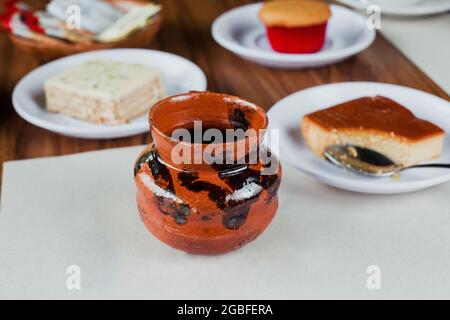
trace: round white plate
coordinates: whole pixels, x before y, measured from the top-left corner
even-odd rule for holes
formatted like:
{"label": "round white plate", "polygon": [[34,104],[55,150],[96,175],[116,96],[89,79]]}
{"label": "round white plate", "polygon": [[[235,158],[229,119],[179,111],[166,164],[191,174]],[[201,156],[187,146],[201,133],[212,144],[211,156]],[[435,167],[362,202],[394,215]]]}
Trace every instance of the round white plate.
{"label": "round white plate", "polygon": [[443,13],[450,11],[450,0],[430,0],[414,1],[410,0],[410,3],[404,0],[405,3],[401,4],[395,4],[396,0],[337,0],[340,2],[347,5],[360,10],[365,10],[370,4],[374,4],[379,5],[382,14],[396,15],[409,16],[414,16],[429,15]]}
{"label": "round white plate", "polygon": [[258,18],[258,12],[262,4],[258,3],[242,6],[228,11],[217,18],[212,25],[212,36],[223,47],[248,60],[272,67],[297,69],[308,67],[318,67],[338,62],[358,53],[370,46],[375,38],[375,31],[368,28],[366,24],[366,17],[349,9],[331,4],[332,16],[328,23],[326,40],[323,50],[313,54],[290,54],[278,53],[271,48],[267,38],[265,28]]}
{"label": "round white plate", "polygon": [[382,194],[412,192],[445,182],[450,180],[450,169],[413,169],[402,172],[399,180],[388,178],[371,178],[342,169],[314,155],[305,145],[300,130],[300,123],[304,115],[322,109],[350,100],[365,96],[383,95],[396,101],[412,111],[416,116],[430,121],[438,125],[447,132],[441,158],[432,162],[439,162],[450,163],[450,103],[443,99],[415,89],[390,84],[363,82],[348,82],[322,85],[297,92],[283,99],[274,105],[268,112],[270,129],[279,129],[279,151],[281,159],[322,182],[343,189],[358,192]]}
{"label": "round white plate", "polygon": [[207,85],[205,75],[199,67],[188,60],[179,56],[161,51],[142,49],[110,49],[77,54],[56,60],[40,67],[27,74],[15,87],[12,98],[14,108],[23,119],[35,125],[63,135],[84,138],[95,138],[100,139],[124,137],[149,131],[147,113],[126,124],[112,126],[96,124],[76,119],[70,116],[58,113],[47,112],[45,108],[45,100],[43,84],[46,79],[67,69],[78,65],[87,60],[98,58],[109,58],[123,62],[144,64],[157,68],[161,71],[167,94],[171,95],[191,90],[204,91]]}

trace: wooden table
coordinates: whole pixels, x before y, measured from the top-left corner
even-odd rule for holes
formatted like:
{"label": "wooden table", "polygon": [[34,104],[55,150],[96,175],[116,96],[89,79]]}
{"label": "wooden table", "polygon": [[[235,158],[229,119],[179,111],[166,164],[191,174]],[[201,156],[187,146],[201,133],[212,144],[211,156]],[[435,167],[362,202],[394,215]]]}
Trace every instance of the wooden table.
{"label": "wooden table", "polygon": [[[210,27],[214,19],[220,14],[232,8],[253,1],[239,0],[162,0],[165,18],[162,29],[151,48],[172,52],[185,57],[199,65],[207,75],[209,90],[237,95],[261,105],[267,109],[277,101],[287,95],[299,90],[320,84],[345,81],[375,81],[399,84],[419,89],[449,99],[448,95],[434,83],[379,34],[373,45],[363,52],[343,62],[330,66],[315,69],[291,71],[271,69],[244,60],[222,48],[211,38]],[[0,35],[0,162],[11,160],[60,155],[86,151],[142,144],[150,140],[148,133],[128,138],[104,140],[88,140],[65,137],[34,126],[21,119],[14,111],[11,104],[11,92],[17,80],[29,71],[38,66],[38,62],[31,57],[20,56],[5,36]]]}

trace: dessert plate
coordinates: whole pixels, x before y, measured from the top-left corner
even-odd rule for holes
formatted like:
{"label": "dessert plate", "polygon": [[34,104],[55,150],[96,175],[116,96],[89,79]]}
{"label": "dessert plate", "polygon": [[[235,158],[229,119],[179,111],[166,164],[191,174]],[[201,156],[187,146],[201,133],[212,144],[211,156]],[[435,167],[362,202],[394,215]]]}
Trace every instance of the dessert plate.
{"label": "dessert plate", "polygon": [[379,6],[382,14],[409,16],[416,16],[429,15],[441,13],[444,13],[450,10],[450,0],[402,0],[401,3],[395,3],[395,0],[337,0],[341,3],[360,10],[366,10],[367,7],[372,4]]}
{"label": "dessert plate", "polygon": [[432,122],[444,129],[446,133],[442,155],[439,159],[430,162],[450,163],[450,109],[450,103],[443,99],[415,89],[390,84],[363,82],[346,82],[313,87],[297,92],[283,99],[274,105],[268,112],[270,129],[279,129],[279,154],[281,159],[289,163],[296,168],[308,174],[322,182],[338,188],[359,192],[380,194],[401,193],[414,191],[430,187],[450,180],[450,170],[433,168],[427,169],[409,170],[401,173],[399,179],[387,178],[375,178],[364,176],[339,168],[323,159],[318,158],[306,147],[300,131],[300,123],[304,115],[322,109],[350,100],[365,96],[382,95],[392,99],[406,107],[418,117]]}
{"label": "dessert plate", "polygon": [[12,97],[13,105],[17,113],[25,120],[35,125],[60,134],[74,137],[102,139],[124,137],[147,132],[149,128],[146,114],[134,119],[129,123],[111,126],[92,123],[80,120],[64,114],[47,112],[45,106],[45,97],[43,87],[44,81],[50,77],[67,69],[80,64],[85,61],[97,58],[109,58],[124,62],[144,64],[157,68],[161,71],[167,95],[171,95],[192,90],[205,91],[207,86],[206,78],[203,72],[198,66],[186,59],[176,55],[160,51],[143,49],[109,49],[77,54],[50,62],[34,70],[21,79],[14,89]]}
{"label": "dessert plate", "polygon": [[366,25],[366,18],[360,14],[341,6],[331,5],[332,16],[328,23],[326,40],[323,50],[313,54],[292,54],[278,53],[271,48],[267,38],[265,28],[258,18],[258,12],[262,3],[241,6],[231,10],[218,17],[212,25],[212,36],[223,47],[244,58],[254,62],[273,67],[296,69],[308,67],[318,67],[338,62],[360,52],[370,46],[375,38],[375,31],[370,29]]}

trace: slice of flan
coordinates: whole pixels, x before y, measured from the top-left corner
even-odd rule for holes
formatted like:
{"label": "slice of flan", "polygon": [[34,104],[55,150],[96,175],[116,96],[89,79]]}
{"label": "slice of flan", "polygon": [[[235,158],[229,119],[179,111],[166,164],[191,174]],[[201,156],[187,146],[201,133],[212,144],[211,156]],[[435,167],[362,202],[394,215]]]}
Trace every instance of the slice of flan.
{"label": "slice of flan", "polygon": [[324,149],[331,145],[353,145],[371,149],[386,156],[396,163],[405,166],[414,165],[426,160],[430,160],[440,156],[443,144],[445,132],[439,127],[428,121],[417,118],[414,114],[404,107],[391,99],[381,96],[374,97],[364,97],[350,101],[322,110],[304,116],[301,125],[301,130],[307,145],[316,155],[323,157]]}

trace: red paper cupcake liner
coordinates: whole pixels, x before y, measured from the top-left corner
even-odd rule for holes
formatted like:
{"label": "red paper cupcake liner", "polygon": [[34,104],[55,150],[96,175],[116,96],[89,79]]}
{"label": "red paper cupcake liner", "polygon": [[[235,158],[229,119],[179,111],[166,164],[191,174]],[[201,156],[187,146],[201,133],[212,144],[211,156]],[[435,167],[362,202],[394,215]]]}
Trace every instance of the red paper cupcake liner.
{"label": "red paper cupcake liner", "polygon": [[269,41],[273,49],[276,51],[284,53],[314,53],[319,51],[324,46],[327,23],[305,27],[290,28],[286,27],[267,27],[267,33]]}

